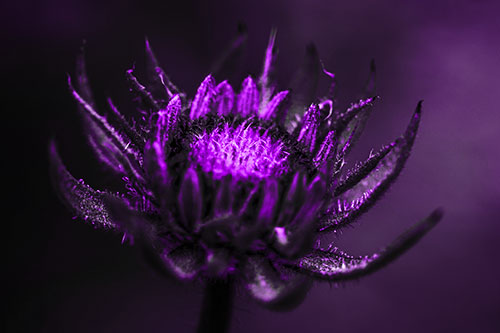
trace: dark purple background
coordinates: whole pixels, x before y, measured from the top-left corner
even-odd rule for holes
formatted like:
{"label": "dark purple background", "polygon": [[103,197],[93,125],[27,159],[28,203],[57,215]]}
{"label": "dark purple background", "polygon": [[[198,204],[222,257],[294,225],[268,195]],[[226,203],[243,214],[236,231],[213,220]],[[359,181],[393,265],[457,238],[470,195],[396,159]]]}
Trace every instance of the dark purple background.
{"label": "dark purple background", "polygon": [[131,107],[123,73],[136,62],[139,73],[144,60],[143,37],[148,35],[164,68],[178,84],[191,94],[235,32],[238,20],[246,22],[249,30],[247,70],[258,73],[270,27],[278,27],[277,81],[284,87],[294,69],[301,61],[306,43],[314,41],[327,68],[338,75],[341,106],[350,102],[363,85],[372,56],[378,63],[378,92],[382,97],[350,162],[366,157],[371,147],[377,148],[401,134],[418,100],[424,99],[424,116],[412,156],[397,183],[372,211],[335,241],[338,246],[358,256],[375,251],[437,206],[445,207],[445,219],[417,245],[391,266],[362,280],[331,288],[328,283],[317,283],[303,304],[291,313],[274,313],[261,308],[243,295],[237,299],[232,332],[318,331],[333,332],[500,332],[500,275],[498,245],[500,238],[500,148],[500,79],[499,6],[493,1],[318,1],[254,1],[244,4],[234,1],[190,1],[149,3],[117,0],[111,2],[46,0],[2,5],[2,79],[8,88],[2,111],[7,117],[3,125],[10,139],[4,142],[3,162],[14,167],[14,176],[5,174],[3,190],[11,195],[13,216],[2,221],[8,227],[9,289],[13,297],[9,301],[8,332],[193,332],[201,300],[201,288],[164,280],[148,269],[134,247],[122,246],[117,235],[99,232],[72,218],[49,187],[46,148],[49,137],[56,136],[64,159],[75,176],[85,178],[93,187],[114,186],[109,173],[104,172],[86,146],[76,111],[66,86],[66,73],[73,71],[75,55],[83,38],[87,39],[89,75],[100,106],[110,94],[122,107]]}

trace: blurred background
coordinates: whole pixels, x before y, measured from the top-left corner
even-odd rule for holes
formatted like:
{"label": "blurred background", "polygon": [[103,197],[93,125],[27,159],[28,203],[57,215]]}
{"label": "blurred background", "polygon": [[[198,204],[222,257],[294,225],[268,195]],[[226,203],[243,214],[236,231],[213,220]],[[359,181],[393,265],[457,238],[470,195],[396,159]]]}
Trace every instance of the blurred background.
{"label": "blurred background", "polygon": [[66,75],[74,71],[75,57],[84,38],[86,42],[88,70],[94,93],[103,112],[106,97],[110,95],[127,115],[134,114],[125,79],[125,71],[135,65],[140,78],[144,65],[144,36],[148,36],[160,62],[175,83],[191,95],[235,35],[239,21],[246,23],[249,34],[244,65],[245,72],[258,75],[270,29],[277,27],[279,51],[275,75],[279,86],[286,87],[296,67],[301,64],[307,43],[314,42],[327,69],[338,75],[339,105],[345,107],[357,97],[367,77],[370,59],[376,59],[379,101],[363,135],[348,162],[350,166],[402,133],[419,99],[424,99],[423,119],[413,153],[395,185],[373,209],[332,241],[339,247],[357,256],[374,252],[439,205],[446,211],[442,222],[405,255],[381,271],[360,280],[339,285],[317,282],[302,305],[290,313],[275,313],[262,308],[242,294],[237,298],[231,332],[305,332],[499,332],[500,276],[499,260],[500,204],[500,108],[500,55],[498,5],[497,1],[297,1],[123,1],[42,1],[1,2],[2,63],[4,132],[3,162],[14,169],[4,174],[3,188],[12,202],[7,202],[11,217],[6,217],[9,290],[7,332],[194,332],[202,298],[202,288],[163,279],[148,268],[134,247],[120,244],[121,236],[98,231],[73,218],[52,191],[48,175],[47,142],[56,137],[63,160],[76,178],[83,178],[95,188],[115,187],[118,183],[100,166],[86,144],[74,101],[67,90]]}

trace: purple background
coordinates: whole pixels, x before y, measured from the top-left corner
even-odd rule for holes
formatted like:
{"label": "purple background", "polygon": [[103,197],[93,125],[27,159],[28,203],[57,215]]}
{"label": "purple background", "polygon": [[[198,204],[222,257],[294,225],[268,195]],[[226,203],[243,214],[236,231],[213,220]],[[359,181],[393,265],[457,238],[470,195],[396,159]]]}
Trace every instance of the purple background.
{"label": "purple background", "polygon": [[257,75],[271,26],[277,27],[279,52],[276,76],[283,87],[302,58],[306,43],[314,41],[327,68],[337,74],[340,87],[339,102],[345,106],[356,97],[365,80],[371,57],[377,60],[379,102],[365,132],[349,162],[366,157],[371,147],[378,148],[402,133],[418,100],[424,99],[424,116],[412,156],[397,183],[373,210],[335,241],[338,247],[357,255],[373,252],[439,205],[445,208],[445,219],[415,247],[387,268],[361,280],[331,287],[328,283],[317,283],[301,306],[290,313],[275,313],[261,308],[243,295],[237,299],[232,332],[316,331],[339,332],[395,331],[406,332],[500,332],[500,270],[499,266],[500,204],[500,112],[499,108],[500,84],[499,5],[494,1],[284,1],[254,1],[244,4],[234,1],[190,1],[150,3],[118,0],[107,2],[50,0],[2,4],[2,78],[9,87],[3,107],[7,140],[2,160],[15,168],[13,176],[6,173],[3,189],[12,200],[13,217],[3,218],[8,231],[9,316],[7,332],[194,332],[201,300],[201,288],[164,280],[146,267],[135,248],[121,245],[117,235],[95,231],[79,221],[73,221],[49,185],[46,150],[49,137],[56,137],[64,160],[77,178],[85,178],[93,187],[116,186],[109,173],[104,172],[86,146],[75,107],[66,87],[66,73],[73,71],[74,59],[82,39],[87,39],[88,66],[91,82],[99,104],[104,106],[105,96],[113,96],[120,106],[131,109],[123,72],[136,63],[139,72],[144,61],[143,36],[148,35],[162,65],[176,83],[191,94],[233,35],[238,21],[247,22],[249,33],[246,63],[248,71]]}

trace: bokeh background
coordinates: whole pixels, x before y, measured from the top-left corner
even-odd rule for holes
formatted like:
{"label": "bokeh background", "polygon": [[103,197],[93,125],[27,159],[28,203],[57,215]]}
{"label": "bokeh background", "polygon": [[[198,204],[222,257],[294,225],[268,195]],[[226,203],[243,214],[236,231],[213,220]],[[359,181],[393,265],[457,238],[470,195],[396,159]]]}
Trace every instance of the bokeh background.
{"label": "bokeh background", "polygon": [[339,85],[339,105],[346,106],[356,98],[366,79],[371,57],[377,64],[379,102],[349,164],[367,156],[371,148],[378,148],[402,133],[418,100],[424,99],[424,116],[413,153],[397,182],[375,208],[335,240],[337,246],[358,256],[377,250],[439,205],[446,209],[443,221],[409,252],[385,269],[361,280],[336,286],[318,282],[300,307],[289,313],[274,313],[260,307],[243,295],[237,298],[231,332],[367,332],[500,332],[500,291],[499,245],[500,227],[500,113],[498,100],[500,96],[500,6],[497,1],[295,1],[121,1],[42,1],[2,2],[1,16],[4,135],[2,161],[14,169],[3,174],[3,190],[9,197],[3,222],[7,232],[8,311],[7,332],[194,332],[201,302],[202,288],[163,279],[148,268],[135,248],[120,244],[120,236],[96,231],[76,219],[60,203],[51,188],[48,175],[47,144],[50,137],[56,137],[64,160],[77,178],[84,178],[95,188],[116,187],[118,183],[98,163],[85,143],[77,113],[66,85],[66,73],[73,72],[75,56],[84,38],[87,42],[88,75],[102,111],[109,95],[129,114],[133,111],[124,77],[125,70],[135,65],[139,74],[144,67],[144,36],[148,36],[163,67],[177,84],[191,94],[235,34],[238,22],[246,23],[249,33],[245,63],[245,71],[258,75],[270,28],[277,27],[279,52],[275,76],[280,86],[286,86],[295,68],[301,63],[306,44],[314,42],[326,67],[337,74]]}

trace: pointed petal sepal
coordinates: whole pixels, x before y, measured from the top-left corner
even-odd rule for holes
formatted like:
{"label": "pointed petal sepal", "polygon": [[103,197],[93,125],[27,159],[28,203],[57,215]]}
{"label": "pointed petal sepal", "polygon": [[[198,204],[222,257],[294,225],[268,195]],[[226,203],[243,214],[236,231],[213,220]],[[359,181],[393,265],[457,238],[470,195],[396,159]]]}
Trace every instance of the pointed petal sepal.
{"label": "pointed petal sepal", "polygon": [[158,118],[156,123],[154,127],[155,138],[155,142],[163,146],[165,146],[171,135],[175,134],[176,131],[179,125],[179,120],[182,108],[181,100],[179,95],[174,95],[170,100],[166,108],[162,109],[158,112]]}
{"label": "pointed petal sepal", "polygon": [[138,182],[143,182],[143,175],[140,165],[142,161],[142,156],[130,143],[132,142],[126,137],[118,133],[114,127],[109,124],[105,117],[101,116],[73,87],[69,76],[68,81],[69,88],[73,96],[78,103],[87,121],[87,126],[90,144],[94,149],[98,158],[116,172],[126,175],[133,176]]}
{"label": "pointed petal sepal", "polygon": [[302,126],[299,133],[297,140],[303,143],[307,148],[308,146],[310,153],[314,150],[316,142],[317,132],[319,124],[319,110],[317,104],[312,104],[306,113],[302,122]]}
{"label": "pointed petal sepal", "polygon": [[178,209],[181,222],[186,229],[191,230],[195,225],[197,223],[201,221],[203,206],[203,202],[201,186],[201,177],[194,167],[188,168],[183,177],[178,198]]}
{"label": "pointed petal sepal", "polygon": [[150,113],[158,111],[161,107],[160,103],[156,100],[148,89],[140,83],[133,73],[135,69],[130,69],[126,71],[126,76],[131,88],[129,89],[138,96],[144,105]]}
{"label": "pointed petal sepal", "polygon": [[[319,227],[319,231],[336,230],[348,224],[354,219],[366,211],[376,202],[395,180],[403,168],[405,163],[409,156],[417,131],[421,115],[421,103],[419,103],[404,134],[392,144],[388,146],[372,158],[367,165],[366,169],[362,168],[351,175],[351,180],[342,182],[338,190],[334,191],[339,195],[333,199],[332,204],[324,216],[320,220]],[[366,174],[364,178],[362,176]]]}
{"label": "pointed petal sepal", "polygon": [[191,105],[190,115],[190,119],[194,120],[204,116],[210,111],[211,104],[213,100],[215,93],[215,82],[214,78],[209,74],[200,85],[194,98]]}
{"label": "pointed petal sepal", "polygon": [[105,204],[103,199],[106,194],[100,191],[92,189],[89,185],[87,185],[81,180],[76,180],[69,172],[64,165],[58,153],[54,142],[51,142],[49,149],[51,175],[58,194],[63,200],[78,217],[89,222],[96,227],[108,229],[116,229],[116,224],[112,220],[109,213],[109,209]]}
{"label": "pointed petal sepal", "polygon": [[273,264],[269,259],[259,256],[250,256],[242,268],[244,286],[252,297],[264,306],[274,310],[291,310],[302,302],[307,292],[311,286],[312,281],[306,276],[299,274],[276,263]]}
{"label": "pointed petal sepal", "polygon": [[235,98],[233,89],[227,80],[218,84],[215,90],[215,109],[218,115],[223,116],[230,114],[233,108],[234,102],[234,98]]}
{"label": "pointed petal sepal", "polygon": [[241,90],[238,96],[237,107],[237,111],[240,115],[244,117],[252,115],[257,115],[259,104],[259,93],[256,85],[254,81],[250,75],[243,81]]}
{"label": "pointed petal sepal", "polygon": [[385,266],[397,258],[419,241],[422,237],[438,223],[443,214],[441,210],[437,208],[430,216],[416,224],[404,233],[383,250],[370,256],[354,257],[337,250],[336,248],[332,250],[316,250],[297,261],[295,267],[300,272],[309,274],[317,278],[325,279],[331,281],[338,281],[356,278],[369,274]]}
{"label": "pointed petal sepal", "polygon": [[317,175],[305,189],[306,196],[303,202],[298,204],[299,209],[290,221],[285,225],[281,227],[275,227],[275,239],[273,248],[283,256],[290,258],[298,258],[308,252],[312,246],[315,237],[317,216],[320,209],[323,205],[326,192],[326,184],[322,176]]}
{"label": "pointed petal sepal", "polygon": [[335,155],[335,150],[336,146],[335,141],[335,131],[330,131],[326,136],[319,148],[319,149],[314,158],[313,162],[319,170],[325,173],[331,170],[328,166],[329,162],[333,162],[333,159]]}

